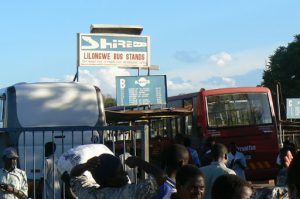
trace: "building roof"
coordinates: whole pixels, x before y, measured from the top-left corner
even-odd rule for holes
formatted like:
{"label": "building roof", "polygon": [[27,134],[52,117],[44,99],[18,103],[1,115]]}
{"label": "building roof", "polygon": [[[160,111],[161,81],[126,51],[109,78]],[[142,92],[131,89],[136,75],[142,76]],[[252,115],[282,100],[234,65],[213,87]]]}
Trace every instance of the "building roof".
{"label": "building roof", "polygon": [[112,111],[106,110],[106,118],[108,123],[117,122],[135,121],[140,120],[158,119],[163,118],[170,117],[168,118],[183,116],[187,115],[192,114],[192,109],[182,108],[162,108],[164,109],[159,109],[139,110],[134,110],[116,111]]}
{"label": "building roof", "polygon": [[105,24],[92,24],[90,28],[90,32],[93,33],[106,33],[121,34],[138,35],[139,35],[142,33],[143,29],[143,27],[138,25],[123,25]]}

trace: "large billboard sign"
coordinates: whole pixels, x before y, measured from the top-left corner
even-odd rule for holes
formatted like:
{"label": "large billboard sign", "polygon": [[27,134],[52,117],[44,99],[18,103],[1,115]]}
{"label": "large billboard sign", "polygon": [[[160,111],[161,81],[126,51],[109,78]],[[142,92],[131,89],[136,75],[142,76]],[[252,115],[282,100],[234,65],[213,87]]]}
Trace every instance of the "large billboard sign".
{"label": "large billboard sign", "polygon": [[150,67],[150,36],[123,35],[113,34],[90,34],[78,33],[78,66],[107,66],[126,67],[131,68],[146,67]]}
{"label": "large billboard sign", "polygon": [[166,84],[166,75],[157,75],[153,76],[117,76],[116,78],[117,106],[130,106],[149,105],[166,104],[167,93]]}
{"label": "large billboard sign", "polygon": [[300,119],[300,98],[288,98],[286,99],[287,115],[287,119]]}

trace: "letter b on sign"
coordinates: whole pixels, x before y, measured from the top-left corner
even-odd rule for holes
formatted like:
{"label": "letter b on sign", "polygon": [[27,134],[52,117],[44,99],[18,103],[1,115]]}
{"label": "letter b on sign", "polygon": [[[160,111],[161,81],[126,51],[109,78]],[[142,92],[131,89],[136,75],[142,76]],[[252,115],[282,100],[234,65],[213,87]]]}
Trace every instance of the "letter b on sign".
{"label": "letter b on sign", "polygon": [[126,85],[125,83],[126,83],[125,79],[120,79],[120,88],[123,89],[127,86]]}

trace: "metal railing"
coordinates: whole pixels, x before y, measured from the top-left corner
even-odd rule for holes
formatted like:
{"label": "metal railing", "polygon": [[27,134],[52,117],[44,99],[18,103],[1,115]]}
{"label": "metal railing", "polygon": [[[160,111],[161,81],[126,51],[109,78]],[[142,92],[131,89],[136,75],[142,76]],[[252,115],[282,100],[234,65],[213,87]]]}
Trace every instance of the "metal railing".
{"label": "metal railing", "polygon": [[287,140],[294,144],[295,144],[296,147],[300,148],[300,132],[299,128],[298,130],[287,130],[283,129],[282,132],[283,141]]}
{"label": "metal railing", "polygon": [[[37,185],[42,177],[44,180],[44,186],[46,181],[45,170],[45,144],[48,142],[52,142],[56,144],[56,150],[53,156],[53,160],[59,158],[59,156],[71,148],[79,145],[90,144],[105,144],[114,154],[118,156],[127,152],[129,147],[133,149],[132,155],[136,155],[149,162],[149,133],[148,126],[115,126],[93,127],[85,127],[79,126],[77,127],[47,127],[25,128],[0,128],[0,138],[8,141],[7,145],[0,146],[2,150],[10,145],[18,150],[19,156],[19,168],[25,171],[27,175],[29,186],[29,191],[28,193],[30,198],[40,198],[40,190],[37,190]],[[53,164],[53,180],[56,172],[55,164]],[[55,190],[51,190],[55,199]],[[136,172],[135,174],[135,182],[136,180]],[[46,192],[44,187],[44,194]]]}

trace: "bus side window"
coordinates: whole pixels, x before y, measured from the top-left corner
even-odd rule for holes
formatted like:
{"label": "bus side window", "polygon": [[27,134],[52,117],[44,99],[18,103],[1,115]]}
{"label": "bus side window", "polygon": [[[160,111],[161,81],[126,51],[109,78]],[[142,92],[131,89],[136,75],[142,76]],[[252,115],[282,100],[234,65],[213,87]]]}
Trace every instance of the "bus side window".
{"label": "bus side window", "polygon": [[0,95],[0,128],[3,128],[4,116],[4,105],[5,95],[3,94],[4,95]]}

